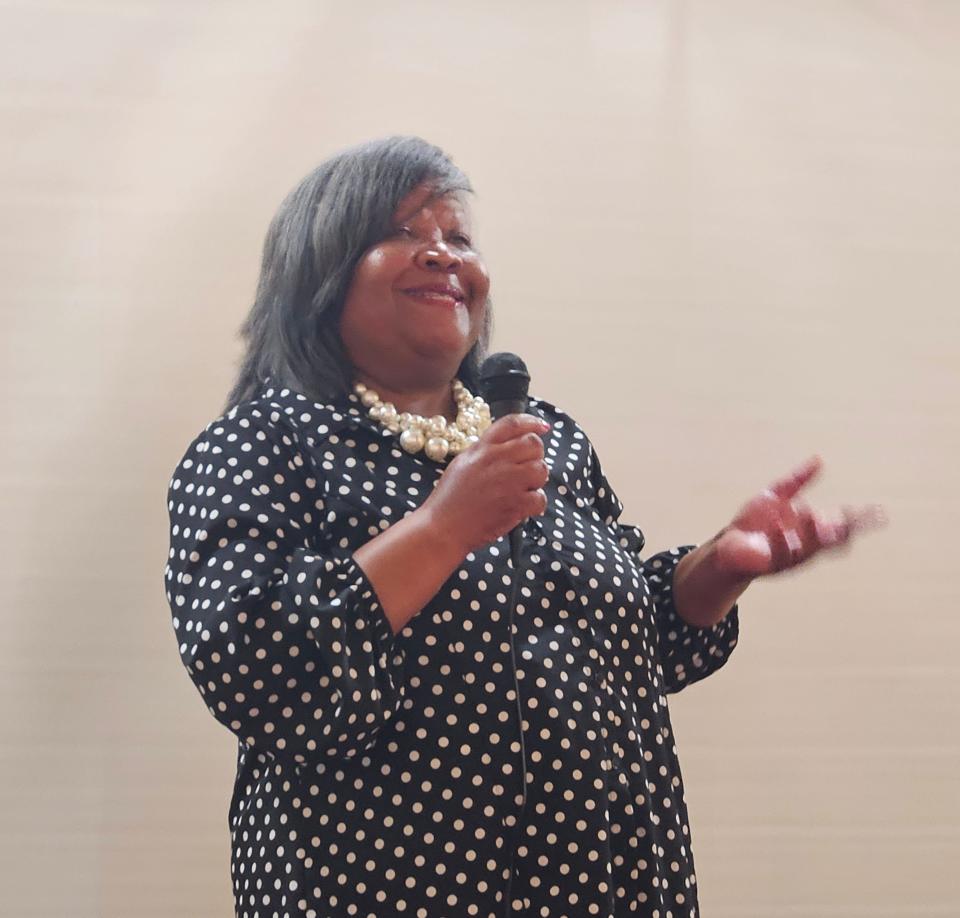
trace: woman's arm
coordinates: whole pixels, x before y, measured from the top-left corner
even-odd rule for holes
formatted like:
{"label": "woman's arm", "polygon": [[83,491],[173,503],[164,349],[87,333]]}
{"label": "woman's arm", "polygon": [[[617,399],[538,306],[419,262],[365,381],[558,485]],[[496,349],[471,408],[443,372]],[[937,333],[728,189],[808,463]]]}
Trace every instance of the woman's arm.
{"label": "woman's arm", "polygon": [[383,724],[395,715],[403,701],[405,653],[396,633],[432,598],[469,552],[509,531],[520,518],[543,512],[542,420],[514,414],[493,424],[478,444],[452,462],[425,504],[344,558],[321,538],[324,485],[300,450],[298,432],[259,406],[249,405],[211,424],[193,443],[176,470],[168,493],[171,539],[165,581],[181,658],[212,714],[245,744],[304,763],[332,756],[351,757],[370,747]]}
{"label": "woman's arm", "polygon": [[269,755],[284,755],[301,764],[357,755],[373,743],[381,726],[396,714],[403,700],[405,658],[373,586],[354,559],[334,554],[315,537],[321,526],[323,484],[311,476],[309,463],[300,451],[297,432],[252,404],[213,423],[195,440],[174,473],[169,492],[171,539],[165,582],[181,659],[211,713],[246,745]]}
{"label": "woman's arm", "polygon": [[465,555],[448,534],[443,531],[434,517],[431,506],[428,502],[355,550],[352,557],[373,585],[394,634],[398,633],[414,615],[430,601],[444,582],[462,562]]}
{"label": "woman's arm", "polygon": [[724,619],[752,580],[750,576],[739,576],[723,571],[718,563],[716,545],[719,535],[680,558],[674,573],[673,584],[674,602],[677,614],[690,625],[697,628],[711,627]]}
{"label": "woman's arm", "polygon": [[375,588],[394,633],[398,632],[436,593],[469,552],[506,534],[522,518],[544,512],[546,497],[540,489],[547,479],[542,436],[550,426],[538,417],[516,413],[497,420],[476,444],[449,464],[430,497],[417,509],[354,551],[353,557]]}

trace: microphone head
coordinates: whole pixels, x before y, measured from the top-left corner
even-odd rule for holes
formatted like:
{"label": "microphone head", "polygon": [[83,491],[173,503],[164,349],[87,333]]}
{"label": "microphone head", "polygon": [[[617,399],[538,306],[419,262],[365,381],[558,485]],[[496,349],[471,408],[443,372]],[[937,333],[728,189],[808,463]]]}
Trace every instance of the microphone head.
{"label": "microphone head", "polygon": [[491,355],[484,360],[480,372],[480,385],[482,398],[493,408],[494,404],[500,402],[526,403],[530,378],[527,368],[523,360],[515,354],[507,352],[499,352]]}

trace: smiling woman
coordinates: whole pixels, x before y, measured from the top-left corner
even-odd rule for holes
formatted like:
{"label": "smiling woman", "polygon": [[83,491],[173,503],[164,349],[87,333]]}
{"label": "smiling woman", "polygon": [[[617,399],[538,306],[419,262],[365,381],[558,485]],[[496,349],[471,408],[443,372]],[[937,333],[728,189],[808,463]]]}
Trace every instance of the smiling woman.
{"label": "smiling woman", "polygon": [[[230,811],[233,886],[238,918],[397,915],[424,917],[696,916],[697,888],[686,807],[666,697],[721,668],[738,641],[737,598],[752,578],[787,568],[847,539],[858,517],[823,520],[795,498],[819,467],[812,461],[760,493],[714,539],[642,557],[643,533],[620,520],[622,507],[586,434],[572,418],[543,398],[493,423],[475,387],[490,328],[489,275],[472,240],[466,179],[440,150],[416,138],[393,138],[346,151],[316,169],[283,203],[268,232],[256,300],[244,328],[247,353],[227,411],[196,436],[169,482],[170,546],[165,581],[181,658],[210,711],[238,740],[237,775]],[[519,524],[523,535],[519,569],[511,558],[508,535]],[[520,597],[510,624],[510,594]]]}

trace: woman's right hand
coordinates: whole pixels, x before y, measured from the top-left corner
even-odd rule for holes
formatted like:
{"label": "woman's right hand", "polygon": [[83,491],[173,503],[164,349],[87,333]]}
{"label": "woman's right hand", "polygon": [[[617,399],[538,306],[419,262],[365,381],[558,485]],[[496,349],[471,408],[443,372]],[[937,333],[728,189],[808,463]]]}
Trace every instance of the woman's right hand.
{"label": "woman's right hand", "polygon": [[499,419],[486,430],[478,441],[451,461],[432,493],[422,506],[437,527],[457,543],[463,556],[511,531],[524,518],[545,513],[547,500],[543,487],[548,479],[548,469],[544,461],[543,435],[550,429],[549,423],[529,414],[510,414]]}

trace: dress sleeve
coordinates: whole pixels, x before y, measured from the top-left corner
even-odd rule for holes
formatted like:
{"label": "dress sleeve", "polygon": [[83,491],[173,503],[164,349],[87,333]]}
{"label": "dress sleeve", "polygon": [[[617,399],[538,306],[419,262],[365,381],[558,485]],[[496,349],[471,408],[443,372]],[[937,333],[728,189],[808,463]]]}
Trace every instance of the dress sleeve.
{"label": "dress sleeve", "polygon": [[299,450],[296,433],[267,409],[247,408],[213,423],[195,440],[176,469],[169,488],[170,550],[164,578],[181,659],[212,714],[245,744],[274,757],[289,757],[299,763],[354,756],[373,745],[379,728],[397,712],[403,696],[403,656],[371,582],[350,555],[339,554],[323,541],[323,487]]}
{"label": "dress sleeve", "polygon": [[654,554],[641,563],[641,570],[648,583],[654,601],[660,658],[664,676],[666,693],[676,693],[685,687],[706,677],[724,665],[738,642],[739,628],[739,611],[736,602],[720,622],[708,627],[697,627],[689,624],[677,614],[673,599],[673,577],[678,561],[697,546],[685,545]]}
{"label": "dress sleeve", "polygon": [[622,547],[634,552],[640,561],[640,570],[648,584],[653,602],[659,657],[665,681],[664,693],[675,693],[713,673],[725,664],[737,643],[739,632],[739,611],[736,603],[721,621],[712,626],[699,628],[688,623],[677,614],[673,597],[673,576],[679,560],[697,546],[685,545],[656,553],[643,560],[638,556],[644,545],[644,535],[638,528],[620,522],[622,504],[604,475],[592,443],[589,450],[589,477],[593,491],[594,509],[614,531]]}

